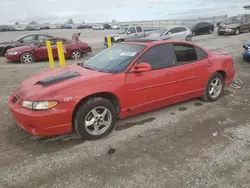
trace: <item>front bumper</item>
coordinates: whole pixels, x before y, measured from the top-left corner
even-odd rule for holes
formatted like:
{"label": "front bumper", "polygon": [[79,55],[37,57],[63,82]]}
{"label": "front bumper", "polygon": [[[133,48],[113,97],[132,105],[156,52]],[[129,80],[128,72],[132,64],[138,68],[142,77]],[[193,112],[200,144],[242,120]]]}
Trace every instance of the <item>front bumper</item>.
{"label": "front bumper", "polygon": [[20,61],[20,55],[19,54],[15,55],[13,55],[5,54],[5,56],[8,60],[16,62]]}
{"label": "front bumper", "polygon": [[223,33],[230,34],[234,34],[235,30],[235,29],[222,28],[221,30],[220,28],[218,32]]}
{"label": "front bumper", "polygon": [[250,52],[248,51],[246,51],[242,53],[242,57],[244,61],[249,62],[250,62]]}
{"label": "front bumper", "polygon": [[13,118],[16,122],[16,124],[27,132],[33,135],[38,136],[53,136],[62,134],[72,132],[72,126],[71,121],[72,117],[72,113],[64,109],[59,108],[61,107],[56,107],[52,109],[48,110],[40,111],[35,111],[24,108],[21,105],[21,99],[15,95],[12,95],[9,100],[8,103],[9,109],[11,113]]}

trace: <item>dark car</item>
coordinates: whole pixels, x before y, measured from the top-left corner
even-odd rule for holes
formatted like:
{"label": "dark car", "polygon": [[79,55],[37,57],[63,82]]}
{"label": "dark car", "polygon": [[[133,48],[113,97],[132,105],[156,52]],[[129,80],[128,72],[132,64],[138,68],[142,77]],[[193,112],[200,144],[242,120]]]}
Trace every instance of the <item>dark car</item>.
{"label": "dark car", "polygon": [[107,24],[105,24],[103,25],[105,29],[111,29],[111,25]]}
{"label": "dark car", "polygon": [[39,28],[42,30],[47,30],[51,28],[48,26],[43,26]]}
{"label": "dark car", "polygon": [[[14,62],[31,63],[35,61],[44,60],[48,60],[48,56],[46,44],[46,40],[42,42],[38,42],[34,44],[27,46],[23,46],[10,49],[6,52],[5,57],[9,60]],[[53,55],[54,58],[58,58],[58,52],[56,43],[59,42],[63,42],[65,56],[66,58],[70,58],[76,60],[80,59],[82,56],[84,54],[92,51],[90,46],[87,43],[83,42],[79,42],[62,38],[52,38],[54,39],[50,39],[52,47],[52,51]]]}
{"label": "dark car", "polygon": [[25,46],[36,43],[40,41],[41,41],[53,38],[53,36],[40,34],[30,34],[32,35],[28,35],[20,37],[18,39],[10,41],[11,42],[6,42],[0,43],[0,55],[3,56],[6,52],[8,49],[21,46]]}
{"label": "dark car", "polygon": [[210,23],[206,22],[201,22],[196,24],[191,28],[192,34],[193,32],[193,36],[201,34],[207,34],[207,33],[211,34],[214,30],[214,25]]}

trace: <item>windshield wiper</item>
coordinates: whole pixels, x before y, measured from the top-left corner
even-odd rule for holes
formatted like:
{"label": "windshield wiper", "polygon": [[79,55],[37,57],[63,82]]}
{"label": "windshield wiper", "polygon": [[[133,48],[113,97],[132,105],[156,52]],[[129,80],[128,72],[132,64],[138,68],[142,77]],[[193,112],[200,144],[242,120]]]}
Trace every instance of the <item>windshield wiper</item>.
{"label": "windshield wiper", "polygon": [[93,68],[86,66],[83,65],[83,68],[91,70],[98,71]]}

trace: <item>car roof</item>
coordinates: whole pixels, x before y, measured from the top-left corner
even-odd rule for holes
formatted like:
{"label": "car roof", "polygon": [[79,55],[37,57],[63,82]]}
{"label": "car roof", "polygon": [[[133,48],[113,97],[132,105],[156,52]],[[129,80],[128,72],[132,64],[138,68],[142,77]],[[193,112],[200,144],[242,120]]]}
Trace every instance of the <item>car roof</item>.
{"label": "car roof", "polygon": [[143,39],[137,39],[133,40],[128,40],[124,42],[121,43],[133,44],[138,45],[143,45],[149,47],[154,46],[160,44],[176,43],[186,44],[190,44],[196,46],[196,45],[190,42],[177,40],[164,40],[158,41],[160,40]]}

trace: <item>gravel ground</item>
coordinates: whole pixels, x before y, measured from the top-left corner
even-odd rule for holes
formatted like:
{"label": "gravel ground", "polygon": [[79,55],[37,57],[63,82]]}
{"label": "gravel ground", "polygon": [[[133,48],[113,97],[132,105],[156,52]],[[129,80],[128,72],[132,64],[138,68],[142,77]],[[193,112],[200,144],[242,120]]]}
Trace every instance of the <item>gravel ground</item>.
{"label": "gravel ground", "polygon": [[[79,139],[74,133],[55,137],[34,137],[14,127],[14,122],[10,116],[7,106],[7,100],[10,94],[19,83],[26,78],[49,67],[48,62],[39,62],[28,65],[10,63],[4,58],[0,58],[0,161],[0,187],[23,187],[38,188],[57,187],[74,188],[91,187],[95,188],[126,187],[150,188],[155,187],[180,188],[185,187],[202,188],[206,187],[217,188],[248,188],[250,184],[250,155],[248,151],[250,147],[250,101],[249,97],[250,93],[250,72],[250,65],[241,61],[242,43],[250,37],[250,33],[244,33],[238,36],[218,36],[214,34],[194,37],[194,42],[208,49],[219,52],[226,52],[234,57],[237,75],[233,85],[226,90],[224,95],[219,101],[212,103],[205,103],[197,99],[175,105],[155,111],[128,118],[118,122],[115,130],[109,135],[103,139],[95,141],[86,141]],[[98,52],[103,48],[102,41],[108,31],[96,31],[94,38],[91,30],[83,30],[85,37],[81,37],[93,46],[94,52],[85,57],[81,61],[85,60]],[[52,34],[70,37],[72,30],[51,30]],[[18,36],[18,32],[0,34],[0,42],[4,39]],[[76,61],[68,61],[70,65]]]}

